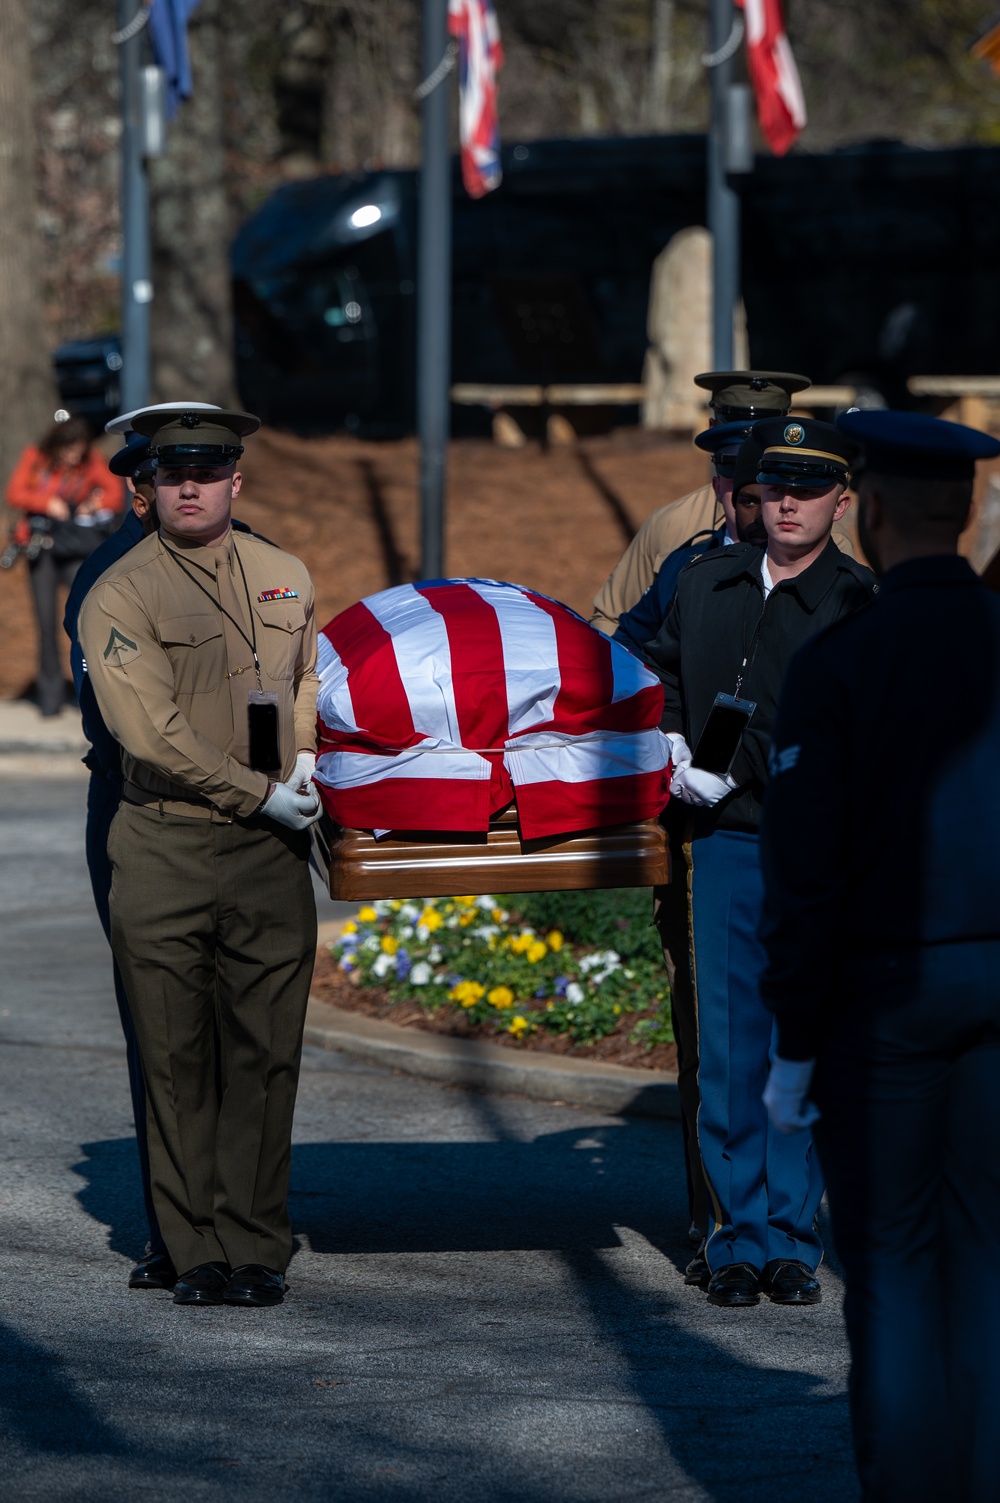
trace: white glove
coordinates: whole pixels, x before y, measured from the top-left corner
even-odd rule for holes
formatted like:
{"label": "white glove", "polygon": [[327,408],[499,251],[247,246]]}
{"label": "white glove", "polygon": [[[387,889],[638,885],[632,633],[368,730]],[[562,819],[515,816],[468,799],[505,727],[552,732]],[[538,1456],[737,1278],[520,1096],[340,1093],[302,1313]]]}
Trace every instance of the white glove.
{"label": "white glove", "polygon": [[261,807],[261,813],[294,830],[304,830],[317,821],[321,813],[319,794],[311,784],[307,792],[300,792],[290,783],[277,783]]}
{"label": "white glove", "polygon": [[682,765],[674,774],[671,780],[670,789],[671,794],[687,804],[702,807],[710,807],[717,803],[735,788],[736,784],[728,777],[723,777],[689,765]]}
{"label": "white glove", "polygon": [[815,1104],[807,1099],[816,1061],[787,1061],[776,1055],[772,1061],[763,1096],[763,1100],[772,1124],[780,1132],[790,1134],[803,1130],[819,1119],[820,1113]]}
{"label": "white glove", "polygon": [[683,735],[676,733],[664,733],[669,747],[671,763],[675,774],[683,768],[690,766],[692,759],[692,753]]}
{"label": "white glove", "polygon": [[288,786],[298,791],[309,792],[311,787],[316,765],[316,754],[311,752],[299,751],[296,757],[294,770],[288,781]]}

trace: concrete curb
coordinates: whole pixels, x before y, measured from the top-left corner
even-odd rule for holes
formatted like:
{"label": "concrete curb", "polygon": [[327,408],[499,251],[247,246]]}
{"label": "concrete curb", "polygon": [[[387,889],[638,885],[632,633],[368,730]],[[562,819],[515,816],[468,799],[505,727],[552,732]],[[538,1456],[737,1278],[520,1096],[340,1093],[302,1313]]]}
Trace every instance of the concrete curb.
{"label": "concrete curb", "polygon": [[515,1052],[487,1042],[452,1038],[397,1025],[344,1010],[311,997],[308,1007],[304,1037],[307,1044],[337,1050],[369,1064],[478,1091],[513,1094],[551,1102],[584,1106],[615,1115],[635,1115],[680,1120],[680,1107],[676,1076],[662,1071],[640,1071],[621,1066],[550,1055]]}

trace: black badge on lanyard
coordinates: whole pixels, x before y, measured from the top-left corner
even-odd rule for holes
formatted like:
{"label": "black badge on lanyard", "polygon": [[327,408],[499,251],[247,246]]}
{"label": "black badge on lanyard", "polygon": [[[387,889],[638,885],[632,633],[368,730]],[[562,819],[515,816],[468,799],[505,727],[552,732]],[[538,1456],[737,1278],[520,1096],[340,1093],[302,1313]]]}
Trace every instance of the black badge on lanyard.
{"label": "black badge on lanyard", "polygon": [[278,697],[273,691],[253,690],[248,692],[248,718],[249,764],[251,769],[269,773],[281,771],[281,761],[279,734]]}

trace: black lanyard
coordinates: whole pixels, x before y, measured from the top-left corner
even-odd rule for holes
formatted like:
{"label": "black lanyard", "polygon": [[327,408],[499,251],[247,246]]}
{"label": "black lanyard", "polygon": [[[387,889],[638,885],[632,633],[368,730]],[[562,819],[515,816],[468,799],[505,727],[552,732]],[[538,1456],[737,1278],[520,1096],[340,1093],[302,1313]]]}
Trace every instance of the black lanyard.
{"label": "black lanyard", "polygon": [[[222,606],[221,602],[196,579],[182,559],[167,544],[163,543],[165,550],[175,561],[190,580],[237,630],[252,652],[254,667],[259,688],[262,689],[262,680],[256,645],[256,634],[255,617],[244,568],[233,536],[230,543],[239,566],[247,601],[252,635],[248,636],[242,625]],[[215,575],[192,560],[192,566],[211,579],[218,579]]]}

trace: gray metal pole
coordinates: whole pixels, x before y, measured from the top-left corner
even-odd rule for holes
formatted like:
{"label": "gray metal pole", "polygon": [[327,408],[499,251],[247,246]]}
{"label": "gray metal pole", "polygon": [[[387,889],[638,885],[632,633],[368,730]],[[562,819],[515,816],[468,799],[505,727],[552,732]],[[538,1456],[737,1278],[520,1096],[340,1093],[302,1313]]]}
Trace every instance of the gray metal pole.
{"label": "gray metal pole", "polygon": [[[122,130],[121,173],[121,221],[122,243],[121,276],[121,316],[122,366],[120,393],[121,409],[127,411],[148,404],[150,389],[150,303],[152,296],[148,188],[143,148],[140,71],[144,36],[141,31],[120,45]],[[137,0],[118,0],[119,27],[125,29],[137,14]]]}
{"label": "gray metal pole", "polygon": [[[451,311],[451,166],[449,146],[449,72],[422,100],[422,147],[418,239],[417,374],[417,411],[420,446],[421,575],[425,580],[444,576],[444,521],[447,447],[449,426]],[[423,0],[423,78],[428,79],[443,61],[448,43],[447,18],[448,0]]]}
{"label": "gray metal pole", "polygon": [[[733,59],[729,58],[710,69],[711,105],[711,124],[708,143],[707,213],[709,229],[713,237],[713,367],[719,370],[731,369],[734,359],[734,314],[740,294],[740,220],[738,195],[728,186],[726,176],[729,105],[729,92],[733,71]],[[711,52],[716,53],[723,49],[732,32],[734,13],[733,0],[711,0]]]}

